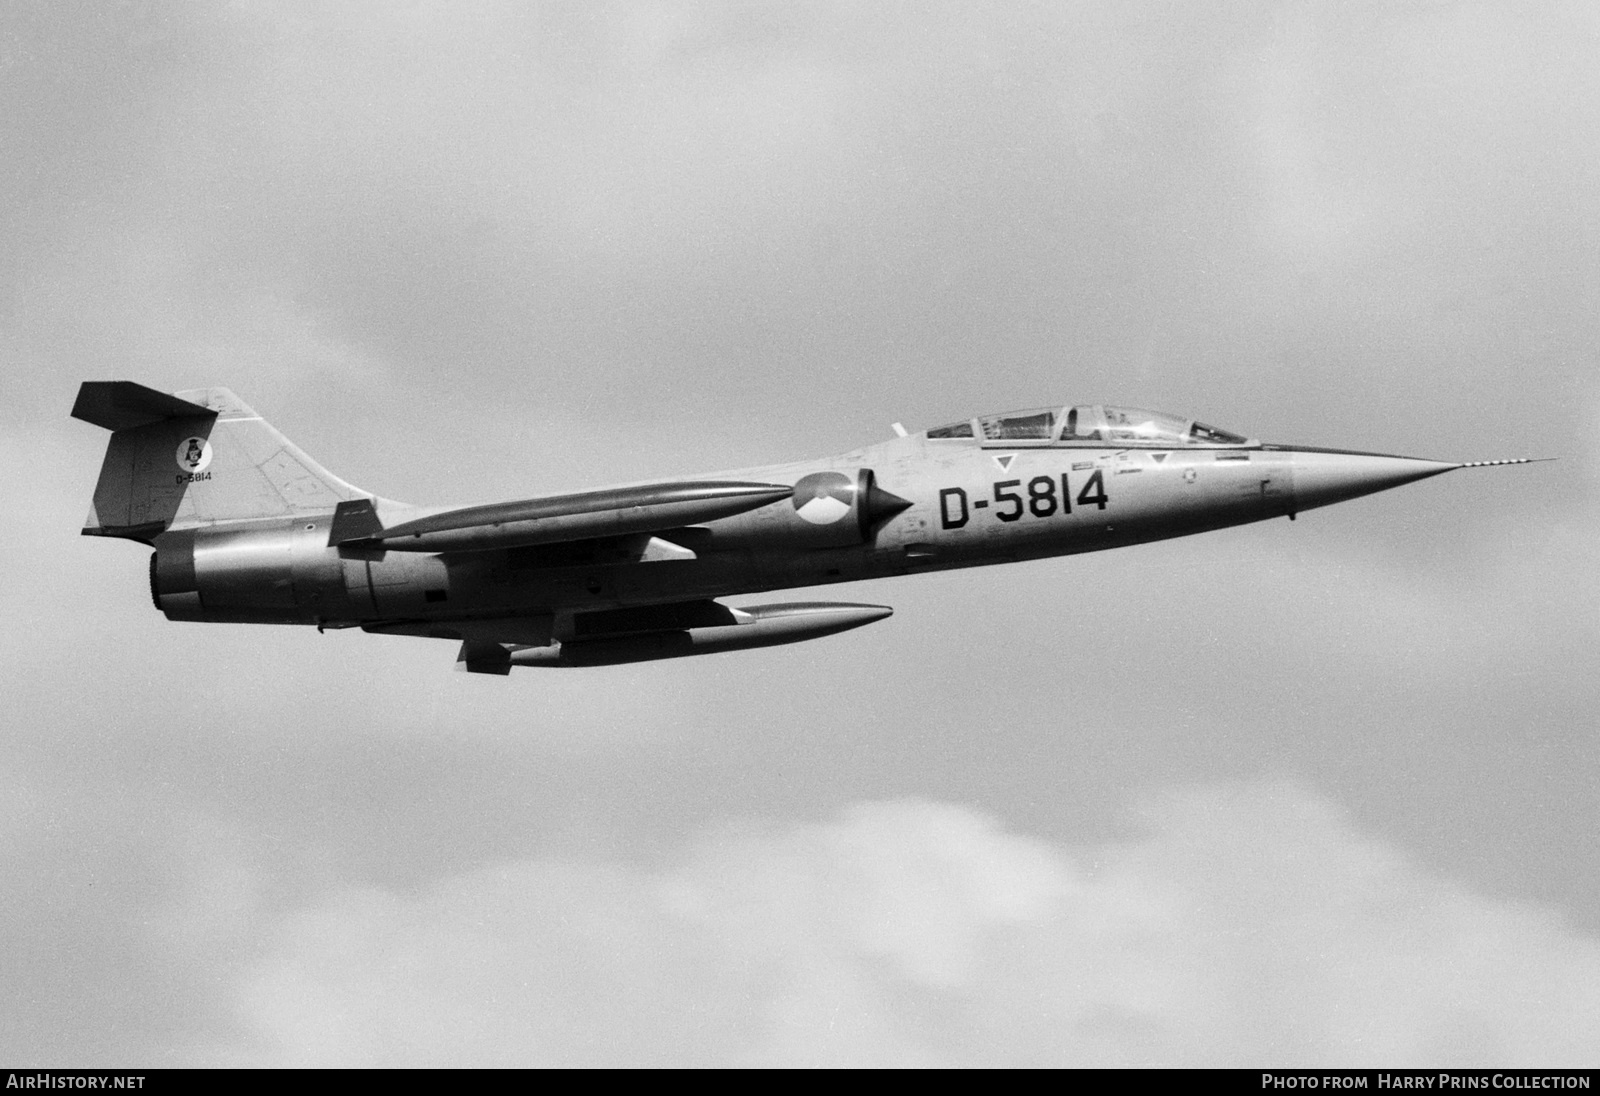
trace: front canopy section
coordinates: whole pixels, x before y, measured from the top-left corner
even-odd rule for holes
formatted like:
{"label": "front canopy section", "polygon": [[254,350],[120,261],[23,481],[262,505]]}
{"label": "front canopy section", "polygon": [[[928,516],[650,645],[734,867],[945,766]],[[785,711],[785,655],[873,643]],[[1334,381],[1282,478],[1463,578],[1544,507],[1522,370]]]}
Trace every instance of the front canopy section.
{"label": "front canopy section", "polygon": [[927,437],[934,440],[972,439],[988,445],[1030,445],[1095,446],[1174,448],[1178,447],[1229,448],[1259,444],[1251,439],[1189,419],[1152,410],[1102,405],[1083,405],[1060,408],[1033,409],[980,417],[928,430]]}

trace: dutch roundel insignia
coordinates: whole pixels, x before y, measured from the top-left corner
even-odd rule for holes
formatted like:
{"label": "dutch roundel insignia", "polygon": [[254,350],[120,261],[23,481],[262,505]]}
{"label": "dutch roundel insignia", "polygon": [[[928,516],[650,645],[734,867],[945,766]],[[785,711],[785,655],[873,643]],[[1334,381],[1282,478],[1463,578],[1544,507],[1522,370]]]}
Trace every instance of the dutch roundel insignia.
{"label": "dutch roundel insignia", "polygon": [[826,525],[837,522],[852,511],[856,494],[856,483],[849,477],[839,472],[820,472],[806,476],[795,484],[791,501],[799,517],[811,524]]}

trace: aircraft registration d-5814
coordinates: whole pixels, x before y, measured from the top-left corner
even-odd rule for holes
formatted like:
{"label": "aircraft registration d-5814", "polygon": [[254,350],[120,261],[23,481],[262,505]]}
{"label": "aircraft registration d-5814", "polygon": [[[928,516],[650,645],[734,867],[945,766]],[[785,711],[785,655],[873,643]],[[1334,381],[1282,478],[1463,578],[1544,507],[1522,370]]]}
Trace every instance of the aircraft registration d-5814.
{"label": "aircraft registration d-5814", "polygon": [[888,606],[823,602],[726,606],[719,597],[1103,550],[1286,516],[1466,467],[1528,463],[1527,459],[1453,463],[1360,452],[1267,444],[1185,418],[1145,410],[1099,405],[1054,407],[974,418],[819,460],[484,505],[418,507],[378,498],[328,473],[224,387],[167,394],[128,381],[84,382],[71,414],[113,432],[83,534],[133,539],[153,546],[149,581],[156,606],[171,620],[302,624],[458,640],[460,669],[504,675],[514,666],[589,666],[644,661],[795,642],[853,629],[892,615]]}

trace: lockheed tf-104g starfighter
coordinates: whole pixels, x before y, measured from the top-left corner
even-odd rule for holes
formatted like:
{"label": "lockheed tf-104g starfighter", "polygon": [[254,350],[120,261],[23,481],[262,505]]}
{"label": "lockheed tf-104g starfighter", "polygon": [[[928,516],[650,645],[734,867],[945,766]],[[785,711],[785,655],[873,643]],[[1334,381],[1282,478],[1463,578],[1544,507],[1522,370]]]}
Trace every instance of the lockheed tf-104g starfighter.
{"label": "lockheed tf-104g starfighter", "polygon": [[727,606],[719,597],[1095,551],[1287,516],[1465,467],[1526,463],[1526,459],[1462,463],[1264,443],[1182,417],[1107,405],[1064,406],[978,417],[862,448],[835,458],[467,507],[407,505],[374,496],[328,473],[224,387],[167,394],[128,381],[84,382],[71,414],[112,432],[84,533],[151,544],[150,583],[155,604],[170,620],[302,624],[455,640],[466,671],[505,674],[513,666],[590,666],[651,660],[794,642],[844,631],[890,616],[887,606],[823,602]]}

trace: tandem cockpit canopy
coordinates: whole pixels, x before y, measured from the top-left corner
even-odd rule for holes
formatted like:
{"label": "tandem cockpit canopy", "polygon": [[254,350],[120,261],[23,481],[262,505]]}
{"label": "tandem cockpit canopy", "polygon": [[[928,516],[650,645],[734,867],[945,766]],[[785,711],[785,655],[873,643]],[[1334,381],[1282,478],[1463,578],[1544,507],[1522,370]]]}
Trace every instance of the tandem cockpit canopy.
{"label": "tandem cockpit canopy", "polygon": [[1175,447],[1179,446],[1230,447],[1255,444],[1251,439],[1192,420],[1157,411],[1100,405],[1081,405],[1062,408],[1033,409],[980,417],[931,429],[926,433],[929,439],[977,439],[986,444],[1097,445]]}

